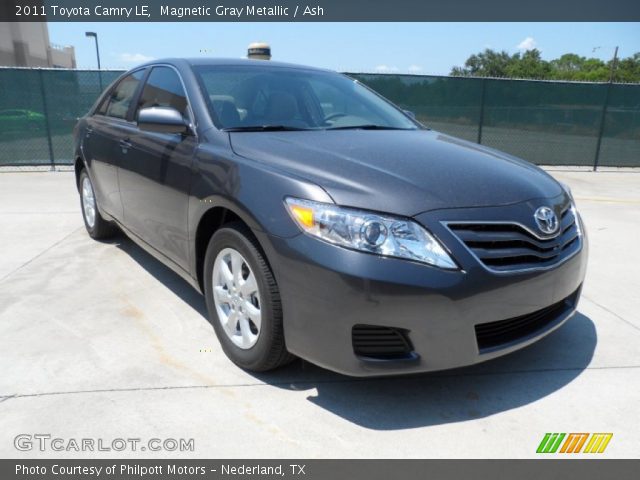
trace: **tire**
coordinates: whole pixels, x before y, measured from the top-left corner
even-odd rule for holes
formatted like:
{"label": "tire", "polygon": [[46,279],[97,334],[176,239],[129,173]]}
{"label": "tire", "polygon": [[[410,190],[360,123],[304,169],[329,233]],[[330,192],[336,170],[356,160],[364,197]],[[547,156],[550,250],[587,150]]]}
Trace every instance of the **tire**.
{"label": "tire", "polygon": [[[209,241],[204,263],[204,278],[205,298],[209,317],[223,350],[229,359],[241,368],[256,372],[262,372],[275,369],[292,361],[295,357],[287,351],[284,338],[282,309],[279,290],[272,271],[251,231],[241,222],[233,222],[216,231]],[[216,291],[214,300],[214,287]]]}
{"label": "tire", "polygon": [[105,220],[100,214],[97,205],[97,201],[92,183],[85,169],[80,172],[79,183],[79,187],[81,210],[86,229],[91,238],[96,240],[105,239],[113,236],[117,231],[117,227],[113,224]]}

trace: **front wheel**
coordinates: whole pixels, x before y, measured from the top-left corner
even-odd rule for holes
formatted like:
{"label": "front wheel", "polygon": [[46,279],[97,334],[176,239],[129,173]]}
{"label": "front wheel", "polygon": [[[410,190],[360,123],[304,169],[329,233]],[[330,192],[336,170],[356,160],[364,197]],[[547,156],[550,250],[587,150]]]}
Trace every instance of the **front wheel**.
{"label": "front wheel", "polygon": [[271,269],[260,250],[257,242],[248,228],[240,223],[232,223],[218,230],[210,240],[205,259],[204,271],[205,279],[205,297],[210,320],[225,354],[237,365],[250,371],[265,371],[274,369],[291,361],[294,357],[286,350],[283,327],[281,302],[278,288]]}

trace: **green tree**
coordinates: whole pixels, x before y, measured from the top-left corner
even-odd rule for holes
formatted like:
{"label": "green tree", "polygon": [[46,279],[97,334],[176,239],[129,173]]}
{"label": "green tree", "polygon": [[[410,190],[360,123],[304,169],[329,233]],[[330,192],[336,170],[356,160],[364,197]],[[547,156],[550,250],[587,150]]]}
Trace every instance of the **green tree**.
{"label": "green tree", "polygon": [[633,56],[620,60],[614,73],[614,80],[621,82],[640,82],[640,52],[636,52]]}
{"label": "green tree", "polygon": [[485,49],[484,51],[470,56],[465,63],[464,67],[454,67],[450,75],[457,76],[471,76],[494,77],[503,77],[507,75],[507,70],[513,58],[505,51],[497,52],[490,49]]}
{"label": "green tree", "polygon": [[[600,59],[583,57],[573,53],[568,53],[550,61],[543,60],[540,51],[536,49],[510,55],[506,51],[497,52],[486,48],[484,51],[470,56],[462,67],[457,66],[452,68],[450,75],[455,76],[501,77],[537,79],[547,79],[585,81],[608,81],[611,73],[611,61],[605,63]],[[619,60],[614,71],[614,82],[640,82],[640,52],[636,52],[633,56]]]}
{"label": "green tree", "polygon": [[548,78],[551,71],[551,68],[548,62],[544,61],[541,57],[541,52],[537,49],[533,49],[525,52],[522,55],[518,53],[512,56],[506,72],[507,76],[513,78],[527,78],[544,79]]}
{"label": "green tree", "polygon": [[562,55],[559,59],[555,59],[550,62],[551,72],[550,77],[554,79],[576,80],[585,67],[586,58],[572,53]]}

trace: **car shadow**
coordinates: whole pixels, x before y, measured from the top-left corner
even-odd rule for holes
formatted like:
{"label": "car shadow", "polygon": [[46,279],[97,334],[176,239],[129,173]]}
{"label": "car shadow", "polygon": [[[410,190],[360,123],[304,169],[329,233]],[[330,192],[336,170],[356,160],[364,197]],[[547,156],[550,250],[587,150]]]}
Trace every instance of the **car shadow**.
{"label": "car shadow", "polygon": [[104,243],[109,243],[114,245],[125,253],[149,273],[197,312],[206,320],[208,317],[204,297],[197,291],[185,280],[134,242],[123,233],[119,233],[116,237],[108,240],[103,240]]}
{"label": "car shadow", "polygon": [[[593,321],[582,313],[578,313],[553,333],[527,348],[484,363],[448,371],[406,376],[369,378],[352,378],[323,369],[299,359],[287,366],[268,373],[248,373],[261,382],[282,389],[308,392],[307,400],[321,408],[357,425],[374,430],[398,430],[474,420],[527,405],[543,398],[567,386],[585,370],[591,362],[597,343],[597,333]],[[140,265],[207,320],[204,298],[185,281],[130,240],[123,237],[113,242]]]}
{"label": "car shadow", "polygon": [[351,378],[336,374],[305,363],[297,362],[285,368],[269,374],[253,374],[266,383],[293,390],[309,390],[308,400],[318,406],[355,424],[374,430],[398,430],[474,420],[527,405],[554,393],[568,385],[584,371],[591,362],[597,341],[595,324],[586,316],[578,312],[571,320],[547,337],[522,350],[481,364],[447,371],[407,376],[379,378]]}

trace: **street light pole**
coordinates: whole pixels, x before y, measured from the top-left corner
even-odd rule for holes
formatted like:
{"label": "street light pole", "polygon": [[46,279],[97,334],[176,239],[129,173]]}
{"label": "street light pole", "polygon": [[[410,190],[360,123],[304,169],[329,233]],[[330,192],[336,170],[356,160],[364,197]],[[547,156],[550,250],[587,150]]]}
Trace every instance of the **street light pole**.
{"label": "street light pole", "polygon": [[85,32],[86,37],[93,37],[95,41],[96,52],[98,69],[100,70],[101,69],[100,58],[99,52],[98,37],[96,32]]}
{"label": "street light pole", "polygon": [[95,42],[97,60],[99,79],[100,89],[101,93],[103,89],[102,81],[101,70],[100,56],[99,51],[98,37],[96,32],[85,32],[85,36],[88,37],[93,37]]}

